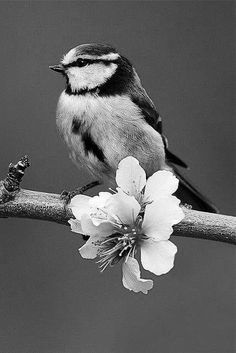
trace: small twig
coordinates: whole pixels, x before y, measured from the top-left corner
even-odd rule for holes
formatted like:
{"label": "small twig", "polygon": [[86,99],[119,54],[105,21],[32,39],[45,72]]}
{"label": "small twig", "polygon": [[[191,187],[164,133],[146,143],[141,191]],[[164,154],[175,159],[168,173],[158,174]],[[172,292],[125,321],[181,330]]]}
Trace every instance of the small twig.
{"label": "small twig", "polygon": [[98,181],[94,181],[79,188],[78,191],[79,194],[82,194],[88,190],[96,186],[100,185],[100,181],[96,180]]}
{"label": "small twig", "polygon": [[60,196],[63,201],[67,204],[69,204],[69,203],[74,196],[85,193],[88,190],[96,186],[100,185],[100,181],[96,180],[98,181],[91,182],[81,187],[79,187],[72,191],[63,191]]}
{"label": "small twig", "polygon": [[5,187],[7,191],[12,192],[18,190],[19,188],[20,183],[24,175],[25,169],[30,166],[29,160],[27,155],[23,156],[18,163],[14,165],[13,163],[10,163],[9,168],[8,174],[6,178],[3,182],[4,186]]}
{"label": "small twig", "polygon": [[25,169],[29,167],[30,165],[29,161],[28,156],[25,155],[25,156],[21,158],[19,162],[16,164],[11,163],[9,164],[7,177],[2,181],[1,182],[1,186],[0,200],[0,204],[3,203],[7,202],[15,197],[16,193],[18,192],[20,188],[20,184],[25,172]]}

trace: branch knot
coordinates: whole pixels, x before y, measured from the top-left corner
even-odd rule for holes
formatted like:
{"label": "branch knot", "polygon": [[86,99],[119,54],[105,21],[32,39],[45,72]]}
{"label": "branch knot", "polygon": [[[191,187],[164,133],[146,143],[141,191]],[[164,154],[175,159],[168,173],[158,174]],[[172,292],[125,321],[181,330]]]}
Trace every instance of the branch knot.
{"label": "branch knot", "polygon": [[25,155],[25,156],[21,158],[17,164],[10,163],[7,176],[3,181],[2,184],[4,187],[1,194],[0,195],[0,204],[5,203],[14,198],[16,194],[20,189],[20,184],[25,172],[25,169],[30,166],[28,156]]}

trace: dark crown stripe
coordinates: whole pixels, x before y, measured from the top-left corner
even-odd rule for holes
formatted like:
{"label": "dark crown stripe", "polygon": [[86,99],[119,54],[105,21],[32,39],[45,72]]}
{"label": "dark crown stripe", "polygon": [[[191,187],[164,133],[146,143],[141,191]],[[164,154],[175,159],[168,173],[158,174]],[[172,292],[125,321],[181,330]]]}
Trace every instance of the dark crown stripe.
{"label": "dark crown stripe", "polygon": [[112,53],[117,53],[116,49],[110,45],[104,44],[95,43],[92,43],[88,44],[83,44],[77,47],[76,50],[77,55],[94,55],[98,56],[105,55]]}

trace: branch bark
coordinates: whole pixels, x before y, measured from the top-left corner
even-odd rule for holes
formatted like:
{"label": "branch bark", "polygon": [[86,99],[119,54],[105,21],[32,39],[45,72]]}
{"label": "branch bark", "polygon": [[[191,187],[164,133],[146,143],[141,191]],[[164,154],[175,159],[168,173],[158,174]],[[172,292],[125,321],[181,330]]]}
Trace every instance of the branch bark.
{"label": "branch bark", "polygon": [[[70,209],[59,194],[46,193],[22,189],[19,189],[19,184],[13,190],[6,181],[9,176],[5,180],[0,182],[0,218],[15,217],[36,219],[41,220],[45,220],[62,224],[69,225],[68,220],[74,217]],[[188,209],[183,207],[185,217],[182,222],[175,226],[173,235],[226,242],[236,244],[236,217],[203,212]],[[16,173],[16,177],[22,178],[22,172],[19,175],[19,166],[22,171],[22,159],[16,166],[10,165],[11,168],[15,167]],[[27,161],[23,168],[24,169],[29,165]],[[14,176],[10,175],[13,179],[13,183],[15,186]],[[9,186],[9,190],[6,188]]]}
{"label": "branch bark", "polygon": [[[68,225],[68,220],[73,217],[72,212],[58,194],[47,193],[21,189],[12,200],[0,205],[0,218],[7,217],[13,217],[28,218],[56,222],[61,224]],[[191,210],[183,208],[185,215],[183,221],[174,227],[174,235],[179,236],[198,238],[203,239],[214,240],[236,244],[236,217],[222,215]],[[0,194],[3,187],[2,183],[0,186]]]}

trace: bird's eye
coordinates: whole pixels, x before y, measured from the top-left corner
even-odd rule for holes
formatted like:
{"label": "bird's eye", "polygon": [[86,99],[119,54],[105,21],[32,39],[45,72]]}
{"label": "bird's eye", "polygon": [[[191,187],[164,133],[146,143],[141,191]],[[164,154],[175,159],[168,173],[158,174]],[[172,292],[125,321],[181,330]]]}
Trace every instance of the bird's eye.
{"label": "bird's eye", "polygon": [[76,66],[81,67],[88,65],[88,61],[87,61],[83,59],[77,59],[76,64]]}

